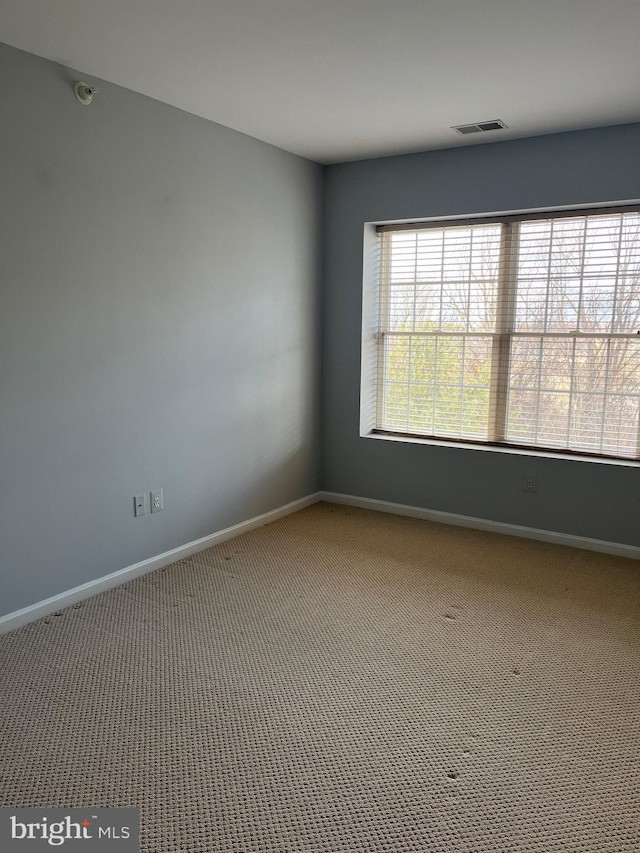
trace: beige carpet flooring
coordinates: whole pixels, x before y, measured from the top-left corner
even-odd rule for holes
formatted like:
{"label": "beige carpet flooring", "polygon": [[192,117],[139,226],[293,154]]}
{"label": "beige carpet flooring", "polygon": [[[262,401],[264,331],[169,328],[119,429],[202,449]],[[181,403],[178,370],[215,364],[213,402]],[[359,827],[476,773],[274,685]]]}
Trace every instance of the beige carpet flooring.
{"label": "beige carpet flooring", "polygon": [[638,853],[640,846],[640,568],[634,561],[321,503],[0,638],[1,803],[6,805],[139,806],[143,852],[289,853],[421,852]]}

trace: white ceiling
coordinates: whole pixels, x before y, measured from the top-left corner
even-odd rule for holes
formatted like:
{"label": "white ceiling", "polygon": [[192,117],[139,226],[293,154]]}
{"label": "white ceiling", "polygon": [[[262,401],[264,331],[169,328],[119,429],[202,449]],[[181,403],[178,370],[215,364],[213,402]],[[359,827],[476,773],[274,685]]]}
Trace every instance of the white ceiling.
{"label": "white ceiling", "polygon": [[[152,97],[322,163],[497,140],[640,120],[640,0],[220,0],[0,0],[0,40]],[[504,120],[510,129],[467,139],[451,131],[449,126],[498,118]]]}

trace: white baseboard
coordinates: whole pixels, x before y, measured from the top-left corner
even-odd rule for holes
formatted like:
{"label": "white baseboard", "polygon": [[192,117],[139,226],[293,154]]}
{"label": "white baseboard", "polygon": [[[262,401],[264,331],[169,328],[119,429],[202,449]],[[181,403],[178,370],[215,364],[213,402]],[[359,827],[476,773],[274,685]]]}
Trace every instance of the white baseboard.
{"label": "white baseboard", "polygon": [[184,558],[300,510],[319,501],[319,493],[315,493],[268,512],[132,565],[16,611],[0,616],[0,635],[10,631],[100,593],[122,584],[132,579],[168,565]]}
{"label": "white baseboard", "polygon": [[417,518],[452,525],[487,531],[577,548],[636,559],[640,559],[640,547],[621,543],[612,542],[511,524],[435,510],[361,497],[323,491],[319,495],[319,499],[323,501],[366,509],[385,513]]}
{"label": "white baseboard", "polygon": [[99,578],[19,610],[0,616],[0,635],[138,577],[300,510],[320,501],[328,502],[470,528],[636,559],[640,559],[640,547],[511,524],[367,498],[324,491],[320,491],[268,512]]}

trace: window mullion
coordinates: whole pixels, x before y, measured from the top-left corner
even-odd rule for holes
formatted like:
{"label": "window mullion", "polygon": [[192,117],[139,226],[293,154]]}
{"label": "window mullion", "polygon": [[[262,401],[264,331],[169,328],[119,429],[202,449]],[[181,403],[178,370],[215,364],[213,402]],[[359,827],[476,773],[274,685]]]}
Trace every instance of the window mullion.
{"label": "window mullion", "polygon": [[519,222],[509,222],[502,225],[498,280],[496,332],[493,340],[489,416],[489,440],[499,442],[505,439],[506,430],[510,356],[511,352],[511,336],[515,326],[517,271],[517,261],[519,234]]}

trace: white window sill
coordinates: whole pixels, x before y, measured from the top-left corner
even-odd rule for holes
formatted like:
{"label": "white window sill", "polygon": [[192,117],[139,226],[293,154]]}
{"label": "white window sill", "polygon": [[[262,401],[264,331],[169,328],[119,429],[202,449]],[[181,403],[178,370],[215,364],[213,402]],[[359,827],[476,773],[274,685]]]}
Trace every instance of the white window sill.
{"label": "white window sill", "polygon": [[387,435],[371,432],[360,434],[361,438],[371,439],[408,444],[427,445],[450,449],[460,449],[494,453],[562,460],[583,463],[591,463],[636,468],[640,468],[640,460],[611,458],[583,455],[575,453],[551,452],[544,450],[539,450],[477,444],[461,441],[449,441],[430,438],[419,438],[411,436]]}

